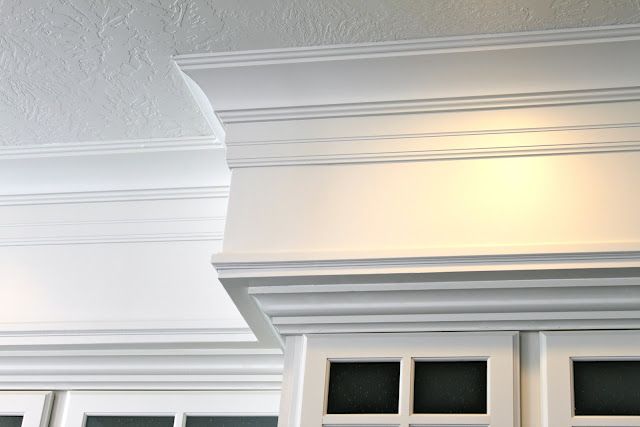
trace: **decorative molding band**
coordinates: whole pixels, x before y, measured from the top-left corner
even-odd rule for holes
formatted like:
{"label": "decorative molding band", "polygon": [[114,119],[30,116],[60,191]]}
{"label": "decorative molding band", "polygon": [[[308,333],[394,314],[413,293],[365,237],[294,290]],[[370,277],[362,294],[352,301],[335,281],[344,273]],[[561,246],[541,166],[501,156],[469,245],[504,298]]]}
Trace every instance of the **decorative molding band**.
{"label": "decorative molding band", "polygon": [[237,345],[244,343],[255,346],[255,336],[249,328],[225,319],[205,321],[191,321],[177,319],[173,320],[136,322],[62,322],[34,323],[0,323],[0,357],[4,350],[29,349],[37,349],[41,351],[69,348],[100,351],[107,350],[124,350],[134,348],[151,348],[155,346],[161,348],[187,349],[191,346],[202,348],[209,346],[224,347],[224,343]]}
{"label": "decorative molding band", "polygon": [[226,124],[281,121],[290,120],[337,118],[388,115],[399,114],[436,113],[463,111],[493,110],[509,108],[540,107],[544,106],[588,104],[631,101],[640,100],[640,87],[621,87],[617,88],[602,88],[579,90],[512,94],[435,99],[371,102],[342,104],[232,110],[219,110],[217,116]]}
{"label": "decorative molding band", "polygon": [[215,149],[223,149],[223,144],[213,136],[207,136],[139,139],[106,141],[97,141],[73,143],[55,144],[0,147],[0,160],[9,159],[66,156],[96,155],[130,153],[141,153],[167,151],[181,151]]}
{"label": "decorative molding band", "polygon": [[451,52],[491,50],[524,47],[549,46],[631,40],[640,40],[640,24],[596,27],[590,28],[554,30],[500,34],[459,36],[390,42],[278,49],[236,52],[179,55],[174,58],[180,68],[184,70],[193,70],[207,68],[221,68],[322,61],[327,61],[417,55]]}
{"label": "decorative molding band", "polygon": [[442,282],[386,283],[307,285],[276,285],[247,288],[248,293],[257,301],[260,308],[281,335],[313,333],[404,332],[439,331],[571,329],[636,328],[640,327],[640,279],[636,277],[604,278],[516,280],[477,280]]}
{"label": "decorative molding band", "polygon": [[0,230],[5,231],[0,239],[0,247],[7,246],[30,246],[86,244],[125,243],[160,242],[199,241],[219,241],[223,239],[224,223],[225,217],[204,217],[202,218],[179,218],[90,221],[64,222],[59,221],[9,224],[0,224]]}
{"label": "decorative molding band", "polygon": [[[404,257],[349,259],[317,259],[278,261],[225,261],[226,256],[215,256],[213,262],[220,278],[279,277],[296,276],[310,276],[366,274],[418,273],[449,271],[462,271],[548,269],[622,267],[640,267],[640,250],[623,250],[620,251],[531,253],[445,256]],[[632,247],[640,247],[639,243],[628,245]]]}
{"label": "decorative molding band", "polygon": [[12,239],[0,238],[0,247],[17,246],[40,246],[63,245],[96,244],[139,243],[164,242],[212,241],[221,241],[223,238],[223,233],[192,232],[190,233],[170,233],[148,234],[107,235],[67,236],[59,236],[28,238],[22,238]]}
{"label": "decorative molding band", "polygon": [[283,358],[279,351],[252,349],[231,349],[221,352],[212,350],[198,354],[184,354],[163,355],[149,351],[138,354],[110,354],[106,351],[102,353],[84,354],[73,351],[40,354],[36,351],[6,352],[0,356],[0,389],[38,389],[115,390],[129,389],[178,390],[279,390],[282,382]]}
{"label": "decorative molding band", "polygon": [[112,190],[63,193],[23,194],[15,195],[0,195],[0,206],[79,203],[119,202],[126,201],[167,200],[221,198],[227,198],[229,193],[229,186],[208,186],[206,187],[187,187],[129,190]]}
{"label": "decorative molding band", "polygon": [[228,158],[228,163],[231,168],[272,166],[303,165],[341,164],[356,163],[393,162],[464,159],[527,156],[553,155],[640,151],[640,140],[636,141],[617,141],[597,143],[555,144],[531,146],[491,146],[466,149],[462,148],[454,149],[430,149],[410,151],[386,151],[340,154],[312,154],[295,156],[289,155],[249,158]]}

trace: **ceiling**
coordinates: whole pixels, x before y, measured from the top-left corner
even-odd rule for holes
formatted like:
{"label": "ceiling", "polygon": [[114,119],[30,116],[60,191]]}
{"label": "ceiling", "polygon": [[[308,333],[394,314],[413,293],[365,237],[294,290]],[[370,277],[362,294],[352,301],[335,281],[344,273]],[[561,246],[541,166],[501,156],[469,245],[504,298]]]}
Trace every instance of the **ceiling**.
{"label": "ceiling", "polygon": [[171,58],[174,54],[395,40],[435,36],[509,32],[635,23],[640,22],[640,0],[431,0],[192,0],[0,0],[0,146],[11,148],[34,145],[131,139],[166,138],[208,135],[211,131]]}

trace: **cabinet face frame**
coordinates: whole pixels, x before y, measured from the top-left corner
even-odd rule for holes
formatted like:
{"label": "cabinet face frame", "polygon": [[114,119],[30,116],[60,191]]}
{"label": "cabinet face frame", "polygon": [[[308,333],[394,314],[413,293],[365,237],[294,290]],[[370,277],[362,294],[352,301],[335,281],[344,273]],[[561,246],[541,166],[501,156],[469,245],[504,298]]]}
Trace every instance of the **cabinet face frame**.
{"label": "cabinet face frame", "polygon": [[541,333],[541,398],[543,427],[631,427],[640,426],[640,416],[574,416],[573,360],[605,361],[610,360],[640,360],[640,330],[604,330],[602,331],[581,331],[545,332]]}
{"label": "cabinet face frame", "polygon": [[84,427],[87,416],[174,416],[174,427],[185,427],[187,416],[278,416],[280,393],[274,389],[263,391],[177,391],[173,392],[153,391],[84,391],[70,392],[64,410],[63,427]]}
{"label": "cabinet face frame", "polygon": [[0,415],[18,415],[23,416],[21,427],[45,427],[48,425],[53,399],[53,393],[48,391],[0,391]]}
{"label": "cabinet face frame", "polygon": [[[314,335],[307,335],[304,360],[300,426],[347,426],[390,425],[402,427],[417,426],[443,426],[452,425],[502,427],[516,427],[520,425],[519,406],[519,346],[518,334],[514,332],[481,332],[477,333],[429,333]],[[412,414],[412,407],[412,374],[414,361],[426,360],[454,361],[487,360],[488,365],[487,386],[487,414]],[[335,361],[401,361],[399,414],[326,414],[329,363]]]}

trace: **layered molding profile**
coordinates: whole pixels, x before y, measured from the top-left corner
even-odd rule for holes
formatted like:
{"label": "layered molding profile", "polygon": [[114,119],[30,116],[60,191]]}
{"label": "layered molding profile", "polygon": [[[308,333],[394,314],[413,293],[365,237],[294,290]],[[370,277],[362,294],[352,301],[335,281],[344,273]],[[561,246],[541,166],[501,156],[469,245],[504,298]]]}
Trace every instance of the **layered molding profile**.
{"label": "layered molding profile", "polygon": [[11,159],[49,157],[115,154],[132,153],[144,153],[164,151],[181,151],[211,149],[219,149],[224,146],[214,135],[209,136],[198,136],[167,138],[157,138],[122,140],[95,141],[57,144],[33,145],[0,147],[0,160]]}
{"label": "layered molding profile", "polygon": [[311,333],[397,332],[475,330],[601,329],[640,328],[640,251],[631,249],[640,247],[629,243],[629,250],[590,252],[559,252],[546,248],[526,253],[416,257],[401,257],[348,259],[344,255],[336,255],[331,259],[307,256],[307,261],[290,256],[288,261],[264,260],[268,257],[256,255],[253,261],[229,254],[214,258],[220,280],[261,342],[282,342],[283,336]]}
{"label": "layered molding profile", "polygon": [[[340,277],[324,275],[288,277],[264,277],[260,279],[220,279],[224,285],[235,290],[232,295],[240,309],[248,320],[259,319],[253,311],[260,311],[268,320],[276,337],[313,333],[405,332],[432,331],[541,330],[576,329],[640,329],[640,286],[639,269],[618,270],[594,271],[590,274],[577,274],[575,270],[561,270],[537,272],[519,270],[503,273],[474,271],[469,273],[427,274],[414,273],[341,275]],[[257,336],[261,340],[275,338]]]}
{"label": "layered molding profile", "polygon": [[237,349],[181,350],[144,350],[124,352],[120,349],[107,346],[100,351],[91,353],[74,350],[63,350],[55,351],[38,349],[0,352],[0,386],[6,390],[44,389],[51,390],[143,390],[279,390],[282,382],[283,359],[280,350]]}
{"label": "layered molding profile", "polygon": [[182,320],[175,319],[160,321],[83,322],[10,323],[0,323],[0,354],[3,349],[28,349],[37,348],[41,351],[68,348],[97,351],[101,351],[105,349],[158,348],[172,349],[177,351],[194,347],[204,349],[212,346],[229,347],[245,345],[254,347],[256,343],[255,337],[250,329],[224,319],[202,321]]}
{"label": "layered molding profile", "polygon": [[[176,57],[176,62],[207,94],[226,132],[227,159],[230,167],[247,167],[458,159],[511,156],[598,153],[616,151],[636,151],[640,149],[640,126],[633,112],[640,108],[640,76],[632,71],[640,67],[636,53],[640,47],[640,25],[635,25],[478,36],[464,36],[383,43],[184,55]],[[602,68],[607,61],[618,64],[616,68]]]}
{"label": "layered molding profile", "polygon": [[427,99],[396,101],[389,101],[286,107],[232,110],[218,110],[218,115],[225,124],[280,121],[310,119],[339,118],[365,116],[373,116],[397,114],[435,113],[462,111],[486,110],[563,105],[572,105],[632,101],[640,100],[640,87],[627,87],[547,92],[507,94],[436,99]]}
{"label": "layered molding profile", "polygon": [[0,230],[3,234],[0,238],[0,246],[28,246],[118,243],[170,242],[191,241],[222,241],[225,217],[193,217],[120,219],[84,221],[46,221],[26,223],[0,223]]}
{"label": "layered molding profile", "polygon": [[[449,249],[450,255],[408,256],[401,254],[394,256],[357,257],[352,254],[339,253],[331,254],[280,254],[276,256],[268,254],[241,254],[223,253],[212,257],[220,279],[288,277],[306,277],[346,275],[361,275],[419,273],[437,273],[457,271],[501,271],[591,268],[630,268],[640,267],[640,242],[609,242],[595,245],[577,247],[552,245],[522,248],[488,247],[473,247]],[[617,246],[620,250],[602,250],[607,247],[611,248]]]}
{"label": "layered molding profile", "polygon": [[323,61],[347,60],[423,54],[512,48],[517,47],[529,47],[554,46],[568,44],[585,44],[615,41],[636,40],[640,37],[640,25],[633,24],[588,28],[564,29],[516,33],[473,35],[399,41],[367,43],[348,45],[306,47],[247,51],[179,55],[174,58],[182,70],[190,70],[206,68],[222,68]]}
{"label": "layered molding profile", "polygon": [[618,125],[587,126],[531,129],[495,130],[468,132],[446,132],[438,134],[374,136],[367,137],[292,141],[285,140],[260,143],[228,143],[228,163],[231,168],[273,166],[339,164],[381,162],[446,160],[541,155],[582,154],[634,151],[640,150],[640,123],[630,123]]}
{"label": "layered molding profile", "polygon": [[226,185],[218,186],[186,187],[119,190],[89,191],[81,191],[65,193],[42,193],[6,195],[0,195],[0,206],[33,205],[75,203],[123,202],[128,201],[171,200],[214,198],[228,198],[230,188]]}

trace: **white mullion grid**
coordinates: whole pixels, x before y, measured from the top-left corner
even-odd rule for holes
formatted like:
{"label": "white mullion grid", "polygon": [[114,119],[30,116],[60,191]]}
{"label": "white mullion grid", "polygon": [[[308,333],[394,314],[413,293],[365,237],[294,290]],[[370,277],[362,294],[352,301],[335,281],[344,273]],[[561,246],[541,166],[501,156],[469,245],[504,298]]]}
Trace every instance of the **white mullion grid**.
{"label": "white mullion grid", "polygon": [[405,353],[401,360],[400,384],[399,421],[399,427],[409,427],[410,417],[412,411],[413,369],[413,360],[410,354]]}
{"label": "white mullion grid", "polygon": [[[517,333],[505,332],[494,333],[406,334],[391,335],[323,336],[309,337],[309,345],[303,397],[303,419],[309,424],[328,426],[393,426],[401,427],[424,426],[476,426],[517,427],[519,423],[514,407],[519,404],[517,395],[513,391],[518,387],[516,371],[517,367],[512,365],[517,356]],[[413,368],[414,360],[449,360],[453,361],[486,360],[488,364],[487,392],[488,396],[487,414],[412,414]],[[395,360],[401,362],[399,409],[398,414],[326,414],[325,402],[318,402],[318,397],[326,399],[328,361],[366,361]],[[511,401],[511,409],[503,407]],[[322,416],[317,419],[314,413]]]}
{"label": "white mullion grid", "polygon": [[610,330],[608,331],[571,331],[545,332],[541,333],[541,367],[542,383],[543,427],[640,427],[640,416],[576,416],[574,413],[573,360],[603,361],[612,360],[640,360],[640,330]]}
{"label": "white mullion grid", "polygon": [[186,417],[184,413],[185,412],[177,412],[176,414],[175,412],[174,423],[174,427],[185,427],[186,423]]}

